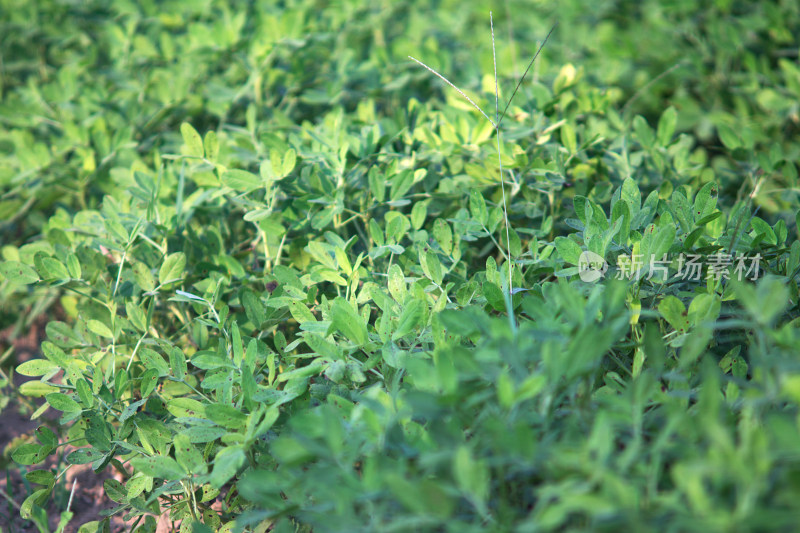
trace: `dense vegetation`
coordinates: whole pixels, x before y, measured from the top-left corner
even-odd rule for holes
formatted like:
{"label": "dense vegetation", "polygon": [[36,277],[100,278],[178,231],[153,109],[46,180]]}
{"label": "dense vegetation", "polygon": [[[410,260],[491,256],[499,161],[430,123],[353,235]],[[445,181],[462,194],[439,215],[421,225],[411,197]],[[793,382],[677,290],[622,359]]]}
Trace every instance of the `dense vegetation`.
{"label": "dense vegetation", "polygon": [[[534,52],[557,20],[559,24],[504,115],[499,146],[493,125],[467,101],[408,55],[438,70],[495,119],[495,81],[488,12],[481,2],[198,2],[75,2],[0,0],[0,326],[21,335],[42,314],[48,319],[40,357],[20,362],[11,347],[2,354],[0,407],[29,409],[32,418],[60,417],[57,431],[46,425],[6,449],[2,464],[25,468],[23,517],[50,532],[44,508],[71,464],[118,472],[104,483],[106,495],[136,532],[155,531],[156,517],[167,512],[179,531],[793,531],[800,497],[800,363],[797,163],[800,158],[800,7],[796,1],[754,2],[533,2],[509,0],[493,7],[501,112]],[[57,530],[107,531],[111,518],[78,525],[65,507]],[[699,275],[686,275],[690,261],[703,267]],[[15,386],[13,373],[34,378]]]}

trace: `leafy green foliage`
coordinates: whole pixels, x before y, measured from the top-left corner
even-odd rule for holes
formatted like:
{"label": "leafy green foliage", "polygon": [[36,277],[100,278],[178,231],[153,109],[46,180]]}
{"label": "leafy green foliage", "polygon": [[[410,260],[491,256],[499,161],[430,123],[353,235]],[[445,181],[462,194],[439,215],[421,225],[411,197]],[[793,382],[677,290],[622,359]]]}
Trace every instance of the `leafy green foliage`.
{"label": "leafy green foliage", "polygon": [[[302,1],[288,6],[80,6],[37,1],[22,9],[0,0],[6,34],[0,51],[18,75],[0,78],[5,129],[0,135],[1,317],[21,329],[30,317],[50,313],[40,357],[15,365],[16,373],[29,378],[15,393],[40,402],[34,417],[54,416],[63,430],[41,429],[10,452],[36,485],[22,506],[21,516],[46,525],[43,506],[55,489],[55,473],[38,466],[55,454],[68,464],[118,470],[124,481],[106,480],[104,493],[137,532],[155,531],[155,518],[165,513],[182,531],[403,530],[506,531],[791,530],[795,522],[800,376],[796,362],[799,243],[797,238],[796,123],[797,67],[784,54],[800,15],[789,1],[738,12],[723,2],[713,6],[637,4],[631,24],[621,24],[599,4],[554,2],[534,18],[499,14],[496,26],[512,24],[526,47],[546,33],[542,16],[559,14],[558,38],[543,53],[540,75],[522,87],[503,121],[500,149],[508,203],[503,206],[494,127],[427,73],[403,62],[408,54],[436,61],[483,108],[495,97],[487,47],[471,38],[485,33],[485,15],[470,3],[438,9],[394,3],[383,10],[350,1],[333,8]],[[514,86],[514,52],[498,39],[500,87]],[[33,26],[42,44],[34,60],[22,53]],[[589,36],[608,50],[601,57],[585,52]],[[105,531],[104,517],[79,531]],[[586,256],[594,262],[595,277],[586,279]]]}

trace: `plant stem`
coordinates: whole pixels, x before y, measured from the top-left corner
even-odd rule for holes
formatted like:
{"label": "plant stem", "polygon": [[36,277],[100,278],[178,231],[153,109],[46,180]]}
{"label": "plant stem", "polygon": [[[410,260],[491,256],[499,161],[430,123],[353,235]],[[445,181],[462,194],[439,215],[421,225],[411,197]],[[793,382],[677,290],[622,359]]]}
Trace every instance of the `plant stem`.
{"label": "plant stem", "polygon": [[499,170],[499,176],[502,192],[504,220],[506,228],[506,243],[508,270],[508,293],[511,294],[512,288],[512,261],[510,247],[510,231],[508,218],[507,205],[504,182],[502,175],[503,171],[501,149],[501,134],[499,126],[500,122],[499,113],[499,88],[497,76],[497,67],[493,26],[492,12],[490,10],[490,25],[492,41],[493,61],[494,69],[496,113],[495,114],[495,127],[497,143]]}

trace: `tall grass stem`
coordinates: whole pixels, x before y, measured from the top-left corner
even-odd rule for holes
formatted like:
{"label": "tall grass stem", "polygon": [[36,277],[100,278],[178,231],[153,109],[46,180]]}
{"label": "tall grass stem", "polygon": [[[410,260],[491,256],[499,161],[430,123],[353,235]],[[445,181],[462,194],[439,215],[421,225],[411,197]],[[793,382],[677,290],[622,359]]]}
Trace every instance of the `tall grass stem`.
{"label": "tall grass stem", "polygon": [[513,263],[510,250],[510,226],[508,217],[507,202],[504,184],[501,145],[501,135],[500,126],[513,99],[538,56],[556,27],[557,23],[552,27],[532,58],[509,99],[501,115],[499,111],[499,85],[497,73],[497,64],[492,12],[490,10],[490,26],[492,46],[495,88],[495,120],[491,119],[485,111],[460,89],[443,75],[423,62],[411,56],[408,57],[441,79],[456,91],[491,123],[496,133],[499,169],[499,173],[502,195],[504,221],[506,229],[506,256],[508,264],[508,286],[507,291],[509,295],[513,294],[512,281],[512,273]]}

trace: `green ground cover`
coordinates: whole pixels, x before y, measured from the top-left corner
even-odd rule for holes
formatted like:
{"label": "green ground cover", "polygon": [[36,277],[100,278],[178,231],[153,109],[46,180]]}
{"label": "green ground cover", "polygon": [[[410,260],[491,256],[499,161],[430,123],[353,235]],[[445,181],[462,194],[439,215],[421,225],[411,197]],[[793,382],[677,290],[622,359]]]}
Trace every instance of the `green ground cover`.
{"label": "green ground cover", "polygon": [[[0,358],[0,409],[21,409],[36,420],[57,419],[6,447],[0,465],[24,471],[22,509],[0,506],[3,516],[19,513],[41,531],[107,532],[111,516],[78,524],[67,505],[53,525],[46,510],[71,464],[118,472],[104,483],[106,496],[133,531],[150,532],[165,513],[178,531],[794,531],[800,517],[800,357],[797,163],[800,159],[800,8],[796,2],[516,2],[248,2],[85,2],[0,0],[0,329],[10,332]],[[559,23],[496,129],[468,101],[408,56],[428,64],[453,82],[495,122],[495,74],[488,10],[493,11],[500,113],[552,24]],[[47,321],[38,357],[21,361],[12,342],[44,315]]]}

